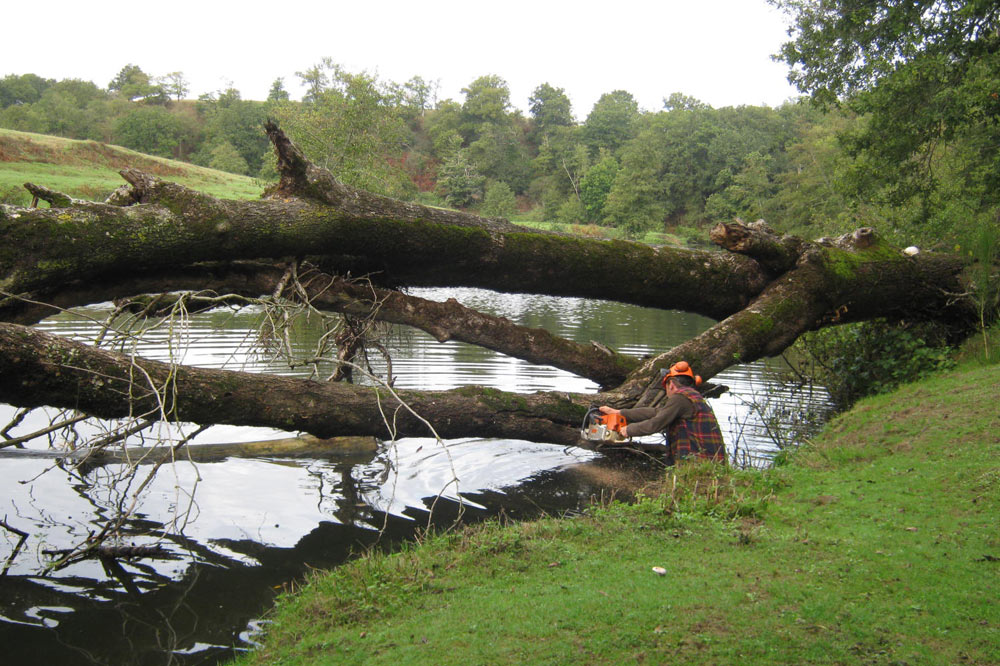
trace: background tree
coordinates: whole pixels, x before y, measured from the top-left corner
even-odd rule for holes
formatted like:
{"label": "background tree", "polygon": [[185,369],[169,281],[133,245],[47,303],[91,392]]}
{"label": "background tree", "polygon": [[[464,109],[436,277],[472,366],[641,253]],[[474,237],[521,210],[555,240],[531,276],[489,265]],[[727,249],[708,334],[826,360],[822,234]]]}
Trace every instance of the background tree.
{"label": "background tree", "polygon": [[601,222],[604,217],[604,209],[607,198],[613,186],[619,171],[618,161],[606,151],[597,162],[589,168],[580,182],[580,200],[584,208],[587,221],[592,222]]}
{"label": "background tree", "polygon": [[686,95],[680,92],[675,92],[663,99],[663,108],[665,111],[684,110],[695,110],[712,108],[709,105],[691,96]]}
{"label": "background tree", "polygon": [[211,168],[232,173],[244,175],[249,174],[249,166],[246,161],[232,144],[227,141],[222,141],[214,146],[210,152],[210,158],[207,165]]}
{"label": "background tree", "polygon": [[513,190],[505,183],[501,181],[495,181],[486,188],[481,214],[490,217],[501,217],[508,218],[516,212],[516,199]]}
{"label": "background tree", "polygon": [[[532,185],[532,191],[535,198],[541,201],[543,217],[547,220],[555,220],[567,217],[567,212],[580,219],[584,217],[580,202],[580,182],[590,165],[589,151],[581,139],[581,131],[579,127],[556,127],[549,136],[544,137],[532,165],[535,175]],[[569,208],[565,207],[566,201],[574,201]]]}
{"label": "background tree", "polygon": [[120,70],[108,85],[108,91],[114,95],[119,96],[130,101],[141,101],[160,102],[165,101],[166,95],[163,87],[154,82],[149,75],[136,65],[128,64]]}
{"label": "background tree", "polygon": [[479,173],[493,180],[505,182],[519,194],[527,189],[531,176],[531,164],[524,138],[523,128],[511,123],[503,124],[483,123],[478,130],[479,137],[468,146],[467,154]]}
{"label": "background tree", "polygon": [[459,207],[470,206],[481,197],[486,179],[477,170],[467,157],[466,150],[459,148],[454,151],[438,169],[438,191],[449,205]]}
{"label": "background tree", "polygon": [[[942,189],[961,197],[967,223],[977,227],[1000,202],[1000,6],[993,2],[932,0],[925,2],[834,0],[771,0],[792,17],[791,40],[783,46],[779,57],[791,66],[789,78],[802,91],[826,107],[843,106],[868,118],[844,137],[846,147],[858,161],[851,182],[859,196],[866,195],[907,211],[912,220],[929,224],[955,214],[951,198],[941,196]],[[938,228],[959,226],[961,221],[954,218]]]}
{"label": "background tree", "polygon": [[158,106],[141,106],[133,109],[115,122],[112,133],[114,143],[146,153],[166,157],[175,157],[185,137],[187,129],[179,117]]}
{"label": "background tree", "polygon": [[439,103],[435,109],[429,112],[422,125],[423,130],[430,140],[434,156],[442,160],[448,158],[456,148],[455,138],[457,138],[459,148],[463,141],[461,134],[462,118],[462,106],[457,102],[449,98]]}
{"label": "background tree", "polygon": [[2,118],[8,126],[26,131],[57,135],[78,139],[104,139],[102,129],[106,108],[107,94],[92,83],[75,79],[68,79],[48,84],[39,98],[33,103],[19,103],[8,108]]}
{"label": "background tree", "polygon": [[[777,171],[774,177],[777,185],[773,208],[772,218],[781,222],[783,230],[810,238],[843,233],[860,224],[866,226],[883,226],[865,212],[866,207],[862,203],[848,197],[845,181],[853,162],[842,149],[838,136],[846,131],[851,124],[859,122],[856,116],[835,112],[824,114],[815,105],[804,102],[787,105],[781,109],[792,129],[792,137],[785,146],[784,168]],[[913,243],[913,238],[897,239],[905,246]]]}
{"label": "background tree", "polygon": [[603,148],[615,155],[634,134],[635,125],[639,115],[638,103],[628,91],[617,90],[603,94],[595,104],[583,125],[583,139],[590,149],[592,154],[595,155]]}
{"label": "background tree", "polygon": [[[755,152],[765,159],[769,181],[785,166],[784,147],[791,137],[791,127],[786,117],[776,110],[765,107],[746,107],[714,109],[703,105],[643,115],[637,124],[637,134],[621,151],[621,172],[608,196],[606,212],[610,222],[634,230],[658,230],[666,224],[697,224],[707,220],[705,206],[709,197],[733,184],[733,176],[743,171],[747,157]],[[729,209],[716,207],[715,212],[720,213]]]}
{"label": "background tree", "polygon": [[184,72],[176,71],[167,74],[160,78],[159,82],[166,94],[177,101],[185,99],[190,91],[190,85],[183,73]]}
{"label": "background tree", "polygon": [[749,221],[766,218],[771,219],[769,207],[776,191],[770,174],[770,168],[774,158],[754,151],[745,156],[742,168],[734,174],[727,168],[720,172],[716,185],[722,189],[709,196],[706,202],[706,215],[714,219],[725,220],[735,217],[740,217]]}
{"label": "background tree", "polygon": [[31,104],[38,101],[45,89],[56,82],[50,79],[44,79],[34,74],[29,73],[24,75],[9,74],[0,79],[0,109],[4,109],[13,105],[20,105]]}
{"label": "background tree", "polygon": [[474,141],[481,135],[483,125],[502,125],[507,124],[510,105],[510,94],[507,82],[498,75],[490,74],[478,78],[462,90],[465,100],[462,105],[462,113],[463,119],[462,134],[468,144]]}
{"label": "background tree", "polygon": [[533,122],[530,137],[534,145],[538,146],[543,138],[551,135],[557,128],[574,126],[575,122],[572,113],[571,101],[563,88],[555,88],[546,82],[536,87],[529,99],[529,112]]}
{"label": "background tree", "polygon": [[433,108],[434,101],[440,84],[439,81],[429,82],[419,76],[415,76],[402,85],[402,97],[404,105],[408,107],[413,115],[424,116],[429,109]]}
{"label": "background tree", "polygon": [[397,87],[367,73],[351,73],[325,57],[322,62],[308,71],[317,76],[308,80],[309,92],[301,104],[280,106],[274,111],[289,133],[310,159],[332,172],[342,182],[371,191],[403,198],[410,197],[415,189],[400,166],[404,147],[409,137],[408,129],[400,107]]}
{"label": "background tree", "polygon": [[[268,141],[261,129],[268,116],[268,109],[266,103],[243,100],[239,90],[231,87],[216,94],[205,97],[198,102],[198,108],[203,124],[204,141],[196,154],[191,157],[194,162],[207,166],[224,163],[228,166],[222,170],[242,174],[255,174],[260,171],[263,157],[268,154]],[[233,149],[239,155],[239,160],[232,159],[230,153]]]}
{"label": "background tree", "polygon": [[302,71],[295,72],[296,76],[301,80],[301,84],[307,88],[302,101],[308,103],[317,101],[320,95],[330,87],[332,79],[339,77],[343,69],[329,57],[324,57],[320,62]]}
{"label": "background tree", "polygon": [[284,77],[277,77],[272,83],[267,98],[267,102],[281,102],[289,100],[289,94],[284,87]]}

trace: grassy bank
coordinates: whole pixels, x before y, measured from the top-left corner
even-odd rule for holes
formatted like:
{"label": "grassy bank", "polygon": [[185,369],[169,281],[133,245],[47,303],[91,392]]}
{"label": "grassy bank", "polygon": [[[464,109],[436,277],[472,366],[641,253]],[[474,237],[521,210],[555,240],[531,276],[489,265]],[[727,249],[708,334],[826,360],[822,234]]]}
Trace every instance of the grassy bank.
{"label": "grassy bank", "polygon": [[689,466],[669,475],[638,504],[600,507],[579,518],[546,520],[509,526],[489,525],[434,538],[393,556],[373,555],[314,578],[303,590],[280,599],[262,649],[241,659],[243,664],[448,663],[665,663],[1000,664],[1000,609],[998,603],[1000,476],[1000,421],[996,404],[1000,380],[999,367],[976,367],[933,378],[863,402],[831,423],[820,438],[791,457],[789,463],[766,472],[721,472],[710,466]]}
{"label": "grassy bank", "polygon": [[518,225],[534,229],[564,233],[590,238],[601,238],[617,240],[630,240],[651,245],[670,245],[678,247],[693,246],[708,246],[708,236],[707,231],[690,228],[677,229],[677,233],[670,233],[647,231],[638,237],[630,238],[622,229],[611,227],[605,227],[594,224],[570,224],[540,221],[530,216],[513,216],[510,221]]}
{"label": "grassy bank", "polygon": [[102,200],[116,188],[126,183],[117,172],[125,167],[134,167],[157,176],[218,197],[242,199],[259,198],[262,188],[253,179],[177,161],[146,155],[127,149],[91,141],[79,141],[44,135],[0,129],[0,202],[24,205],[30,204],[31,196],[23,187],[23,183],[30,182],[83,199]]}

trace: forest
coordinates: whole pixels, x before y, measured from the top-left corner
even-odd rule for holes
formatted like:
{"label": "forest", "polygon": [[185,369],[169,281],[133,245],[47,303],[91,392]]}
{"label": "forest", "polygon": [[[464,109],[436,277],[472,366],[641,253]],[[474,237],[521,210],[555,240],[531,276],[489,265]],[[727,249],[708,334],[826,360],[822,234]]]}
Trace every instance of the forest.
{"label": "forest", "polygon": [[[933,29],[942,37],[906,66],[879,72],[876,58],[852,79],[826,80],[814,72],[838,72],[845,56],[824,43],[807,50],[806,37],[819,41],[821,16],[800,15],[802,40],[789,42],[780,58],[811,75],[794,80],[805,94],[776,108],[757,106],[714,108],[681,92],[665,92],[661,109],[641,109],[628,90],[609,90],[589,109],[574,109],[559,82],[539,83],[523,111],[514,105],[504,77],[488,73],[468,83],[461,100],[438,99],[436,82],[417,76],[400,84],[367,72],[350,72],[329,58],[275,81],[266,100],[245,100],[234,87],[192,99],[183,72],[151,73],[129,63],[107,85],[86,81],[45,79],[43,73],[9,73],[0,80],[0,127],[105,142],[274,182],[278,176],[263,125],[268,118],[275,119],[314,164],[332,171],[342,183],[396,198],[522,221],[566,224],[594,234],[609,230],[631,239],[656,241],[665,232],[682,241],[706,243],[706,229],[717,221],[765,219],[775,229],[813,239],[869,226],[897,244],[943,249],[968,248],[976,231],[995,222],[998,208],[997,119],[1000,114],[996,35],[978,28],[996,21],[995,8],[944,12]],[[919,16],[902,16],[919,30],[890,25],[899,52],[920,44]],[[7,203],[25,203],[23,191],[0,192]],[[830,23],[829,34],[853,28]]]}

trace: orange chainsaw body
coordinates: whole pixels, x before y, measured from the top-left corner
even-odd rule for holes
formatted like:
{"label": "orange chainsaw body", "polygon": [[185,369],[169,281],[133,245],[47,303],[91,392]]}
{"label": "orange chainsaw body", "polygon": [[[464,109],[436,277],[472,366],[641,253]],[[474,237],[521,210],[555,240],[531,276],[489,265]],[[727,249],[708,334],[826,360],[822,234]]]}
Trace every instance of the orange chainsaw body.
{"label": "orange chainsaw body", "polygon": [[582,433],[585,439],[605,443],[612,443],[621,442],[625,440],[620,431],[622,427],[627,425],[626,419],[620,414],[613,413],[603,414],[596,410],[592,410],[588,415],[587,424]]}

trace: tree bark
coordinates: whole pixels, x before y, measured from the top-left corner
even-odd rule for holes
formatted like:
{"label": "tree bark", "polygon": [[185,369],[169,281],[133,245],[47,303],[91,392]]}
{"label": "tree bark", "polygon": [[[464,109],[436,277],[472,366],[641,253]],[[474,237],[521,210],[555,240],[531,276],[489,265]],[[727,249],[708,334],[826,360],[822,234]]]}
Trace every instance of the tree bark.
{"label": "tree bark", "polygon": [[[827,325],[876,317],[938,319],[960,325],[972,320],[959,257],[924,253],[911,258],[863,230],[835,241],[810,242],[776,235],[764,225],[720,224],[711,237],[729,252],[706,252],[586,239],[527,231],[507,222],[395,201],[350,188],[308,162],[275,126],[267,126],[278,155],[281,180],[264,201],[222,201],[129,169],[122,173],[128,183],[103,204],[77,201],[34,185],[31,192],[58,207],[45,209],[0,208],[0,321],[29,323],[45,315],[44,301],[65,307],[130,295],[185,289],[254,296],[279,292],[286,266],[306,260],[326,272],[371,276],[372,286],[316,274],[304,296],[313,306],[353,314],[377,304],[382,318],[423,328],[440,340],[461,339],[529,360],[569,369],[609,388],[600,395],[539,394],[527,396],[474,387],[442,392],[400,391],[400,398],[430,422],[441,437],[488,436],[573,444],[586,407],[598,401],[619,405],[656,404],[657,370],[685,358],[706,380],[732,365],[780,353],[802,333]],[[216,370],[170,367],[75,344],[9,322],[0,326],[0,400],[23,406],[50,405],[80,409],[96,416],[149,415],[195,422],[269,426],[327,437],[338,435],[428,435],[429,429],[384,390]],[[643,363],[474,312],[455,303],[429,303],[392,289],[401,285],[483,287],[501,291],[599,298],[699,313],[720,321],[702,335]]]}
{"label": "tree bark", "polygon": [[475,436],[526,439],[563,444],[575,444],[588,397],[561,393],[513,394],[482,387],[468,387],[446,391],[395,391],[343,383],[323,382],[288,377],[171,365],[106,351],[15,324],[0,324],[0,401],[27,407],[48,405],[76,409],[100,418],[156,418],[185,422],[258,426],[306,432],[321,438],[367,434],[384,439],[407,436],[440,436],[444,438]]}

